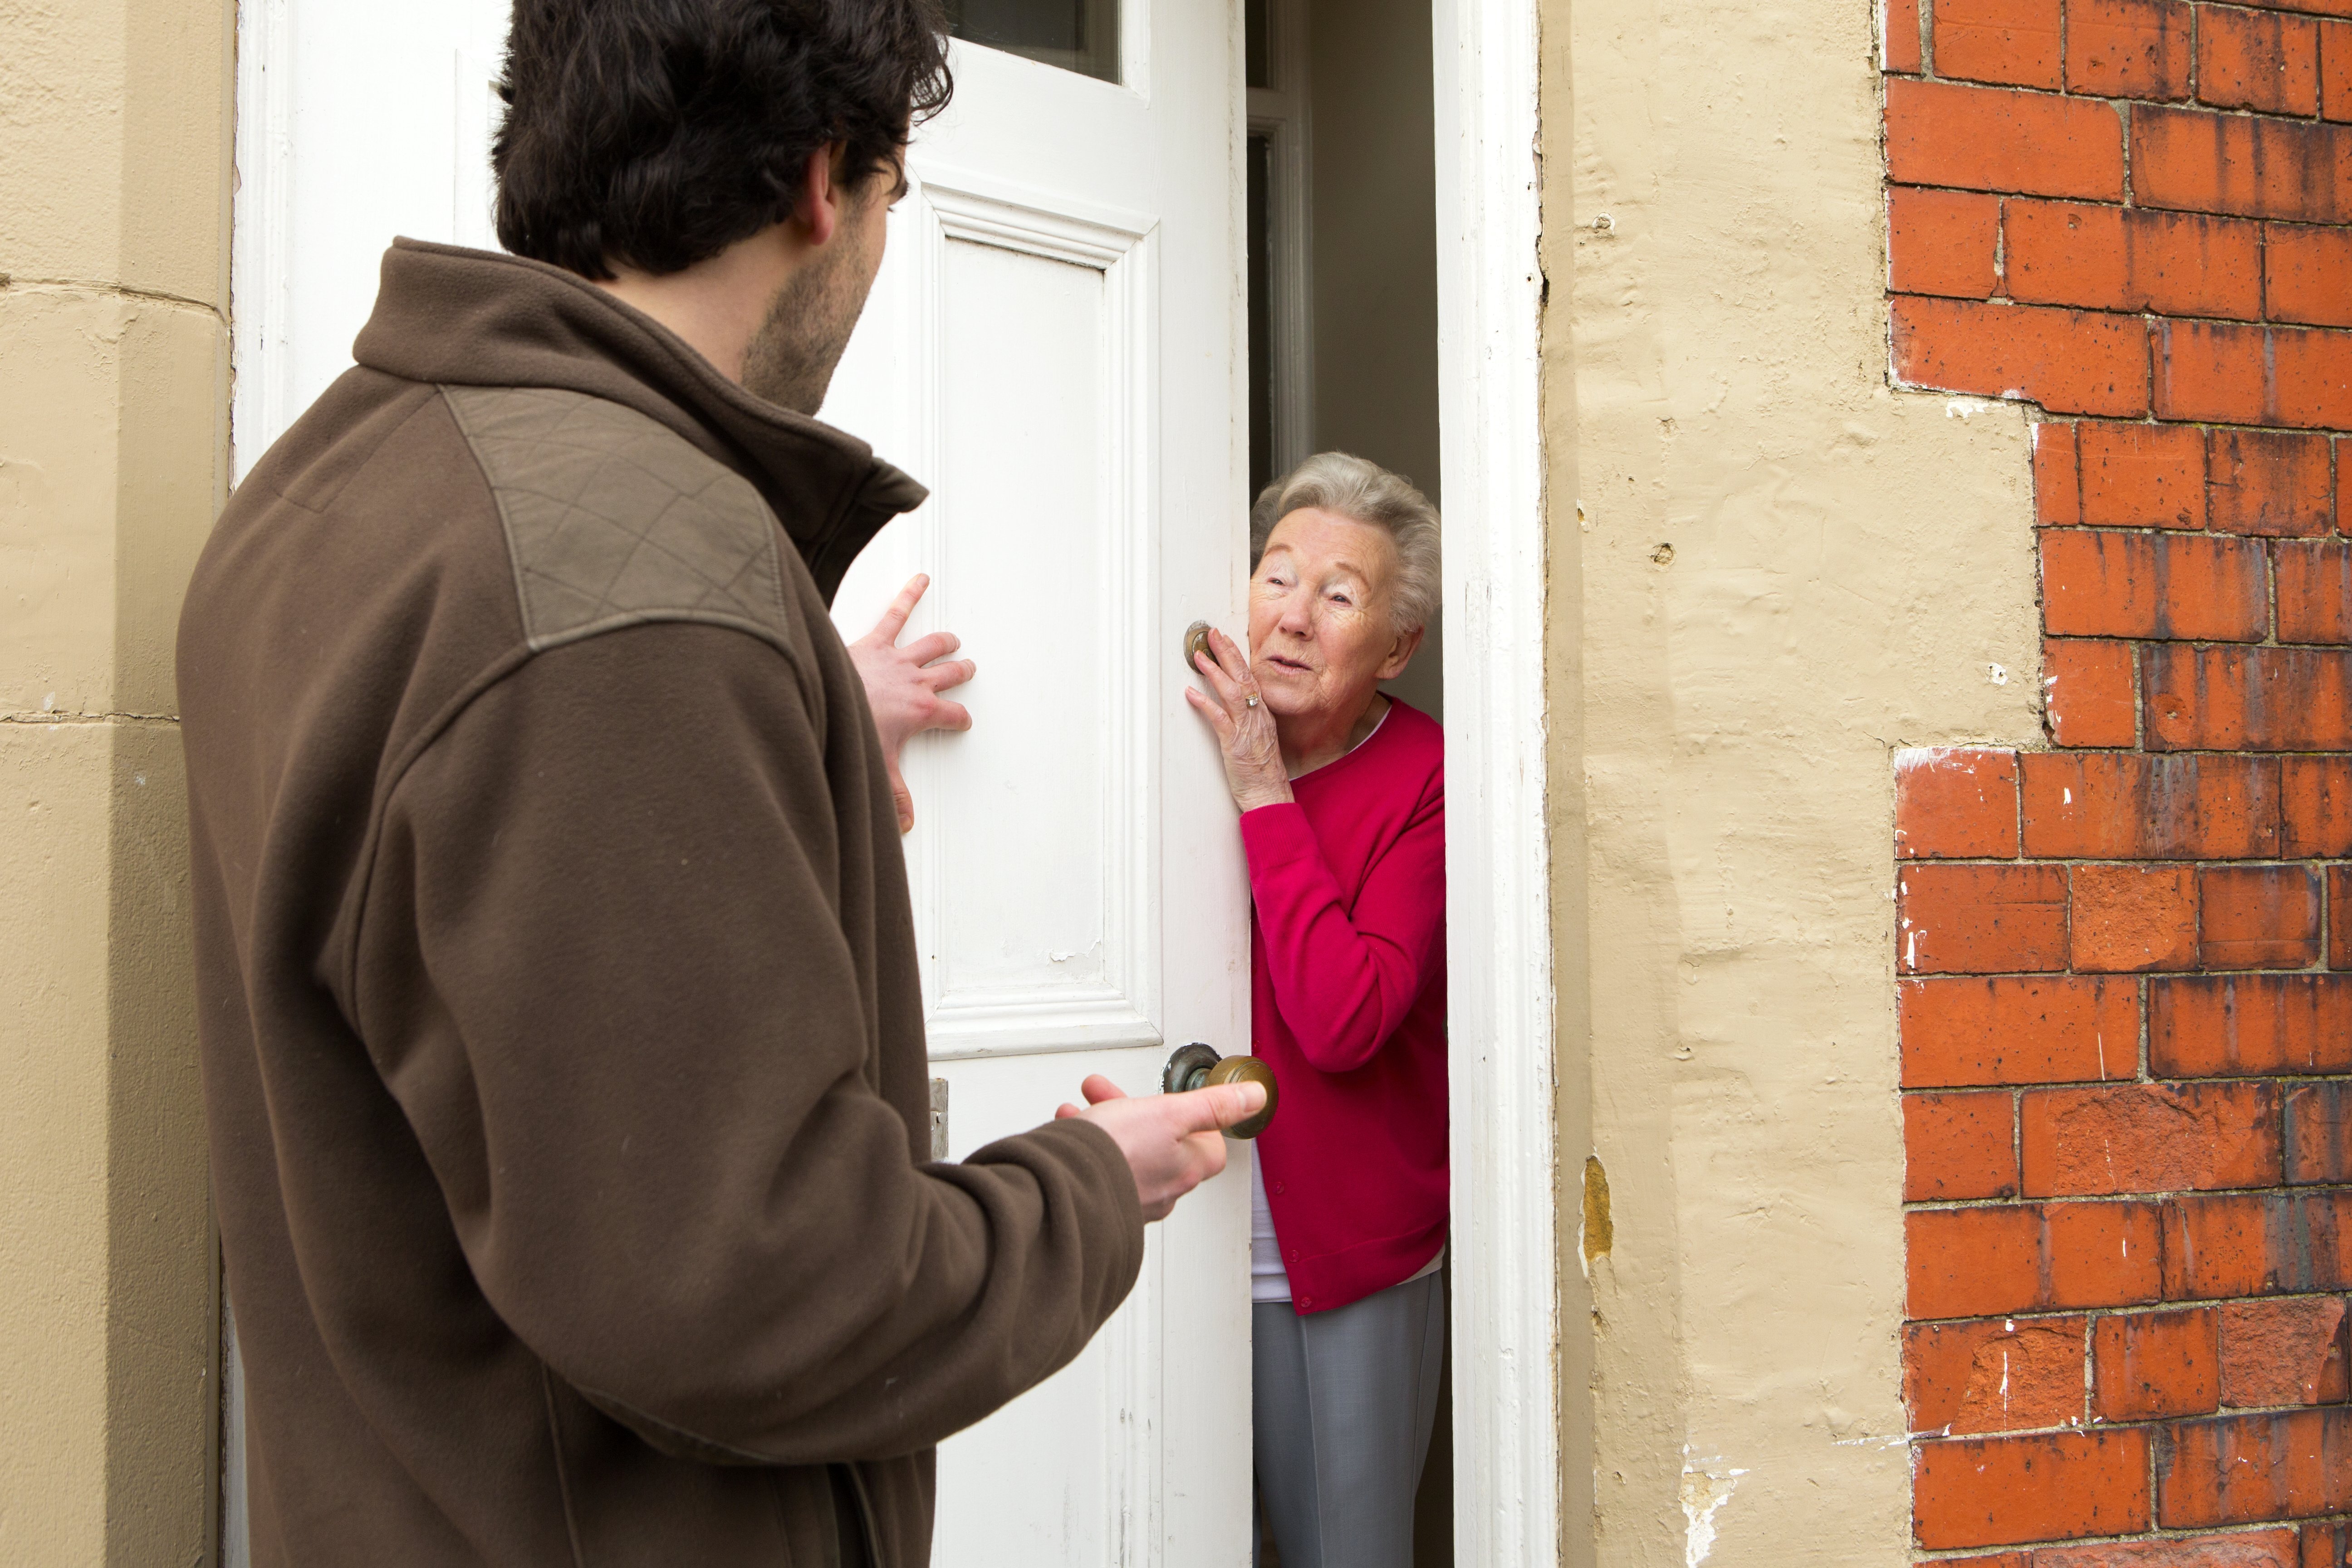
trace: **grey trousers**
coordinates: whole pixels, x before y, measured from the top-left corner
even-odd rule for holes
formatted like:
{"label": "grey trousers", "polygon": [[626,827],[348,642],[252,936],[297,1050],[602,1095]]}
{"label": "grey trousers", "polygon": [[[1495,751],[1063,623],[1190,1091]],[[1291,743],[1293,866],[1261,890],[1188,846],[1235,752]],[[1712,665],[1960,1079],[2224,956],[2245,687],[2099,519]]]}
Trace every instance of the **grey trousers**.
{"label": "grey trousers", "polygon": [[1286,1301],[1258,1304],[1253,1308],[1254,1432],[1257,1487],[1283,1568],[1412,1568],[1414,1500],[1434,1419],[1444,1348],[1443,1271],[1386,1289],[1344,1308],[1301,1318]]}

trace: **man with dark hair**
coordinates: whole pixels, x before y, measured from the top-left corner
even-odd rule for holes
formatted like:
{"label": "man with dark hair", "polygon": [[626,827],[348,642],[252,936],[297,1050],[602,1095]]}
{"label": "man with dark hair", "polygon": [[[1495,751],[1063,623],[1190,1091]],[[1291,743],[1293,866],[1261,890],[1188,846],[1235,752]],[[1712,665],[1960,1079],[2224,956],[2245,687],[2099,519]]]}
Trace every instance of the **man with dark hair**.
{"label": "man with dark hair", "polygon": [[930,1163],[918,963],[882,739],[825,605],[851,558],[921,489],[813,414],[874,279],[910,125],[948,95],[940,25],[929,0],[522,0],[516,12],[498,156],[502,255],[396,242],[352,369],[257,464],[226,511],[194,576],[180,636],[199,987],[216,1214],[247,1379],[249,1486],[256,1563],[920,1564],[929,1551],[932,1448],[1075,1356],[1133,1283],[1146,1224],[1223,1163],[1218,1131],[1260,1108],[1255,1085],[1127,1100],[1099,1078],[1054,1121],[950,1164]]}

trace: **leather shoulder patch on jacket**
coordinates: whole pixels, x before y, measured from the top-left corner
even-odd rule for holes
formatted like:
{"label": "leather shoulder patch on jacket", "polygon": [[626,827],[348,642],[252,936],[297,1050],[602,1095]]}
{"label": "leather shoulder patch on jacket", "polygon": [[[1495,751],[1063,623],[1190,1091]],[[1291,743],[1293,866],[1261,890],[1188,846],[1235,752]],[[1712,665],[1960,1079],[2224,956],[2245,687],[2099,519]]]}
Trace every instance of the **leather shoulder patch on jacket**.
{"label": "leather shoulder patch on jacket", "polygon": [[446,386],[441,390],[491,486],[507,536],[528,645],[535,651],[622,626],[658,620],[692,620],[735,626],[793,652],[800,636],[782,580],[782,530],[751,482],[646,416],[615,403],[563,389]]}

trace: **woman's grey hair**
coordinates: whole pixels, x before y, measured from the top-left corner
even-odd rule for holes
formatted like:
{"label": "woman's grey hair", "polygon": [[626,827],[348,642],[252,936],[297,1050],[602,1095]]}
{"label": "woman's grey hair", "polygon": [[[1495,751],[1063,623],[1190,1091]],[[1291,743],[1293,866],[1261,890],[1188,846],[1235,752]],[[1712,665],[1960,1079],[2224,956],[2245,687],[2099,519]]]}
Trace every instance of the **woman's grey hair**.
{"label": "woman's grey hair", "polygon": [[1252,567],[1255,571],[1276,525],[1284,516],[1305,508],[1318,508],[1388,531],[1400,557],[1398,574],[1391,590],[1395,628],[1401,635],[1427,626],[1437,611],[1441,595],[1441,523],[1437,509],[1409,480],[1366,459],[1338,451],[1317,454],[1261,491],[1251,512]]}

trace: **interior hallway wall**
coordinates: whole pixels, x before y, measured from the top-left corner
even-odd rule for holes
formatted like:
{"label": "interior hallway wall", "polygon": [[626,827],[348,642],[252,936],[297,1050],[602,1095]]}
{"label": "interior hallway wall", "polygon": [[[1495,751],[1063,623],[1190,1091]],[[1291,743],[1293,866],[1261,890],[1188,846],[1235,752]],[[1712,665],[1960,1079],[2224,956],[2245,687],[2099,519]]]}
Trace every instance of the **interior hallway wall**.
{"label": "interior hallway wall", "polygon": [[[1308,14],[1315,448],[1353,451],[1412,479],[1440,505],[1432,25],[1429,0],[1311,0]],[[1442,626],[1433,626],[1420,655],[1389,690],[1442,719]]]}
{"label": "interior hallway wall", "polygon": [[[1567,1388],[1569,1438],[1591,1419],[1593,1510],[1568,1516],[1567,1561],[1631,1568],[1882,1567],[1908,1556],[1909,1481],[1898,1348],[1905,1284],[1894,971],[1893,755],[1901,746],[2036,738],[2039,643],[2026,422],[2017,406],[1890,389],[1874,7],[1848,0],[1546,0],[1542,98],[1548,437],[1559,482],[1549,498],[1552,552],[1575,553],[1581,596],[1554,608],[1554,669],[1572,671],[1581,723],[1580,819],[1561,822],[1584,858],[1560,852],[1557,897],[1583,910],[1591,936],[1578,962],[1591,1002],[1588,1039],[1561,1035],[1562,1071],[1589,1073],[1593,1185],[1580,1248],[1591,1289],[1591,1384]],[[1570,1182],[1587,1151],[1562,1145]]]}
{"label": "interior hallway wall", "polygon": [[218,1324],[187,946],[187,862],[172,648],[184,577],[226,494],[228,188],[233,5],[226,0],[29,0],[0,12],[0,1562],[47,1565],[205,1563],[214,1561]]}

